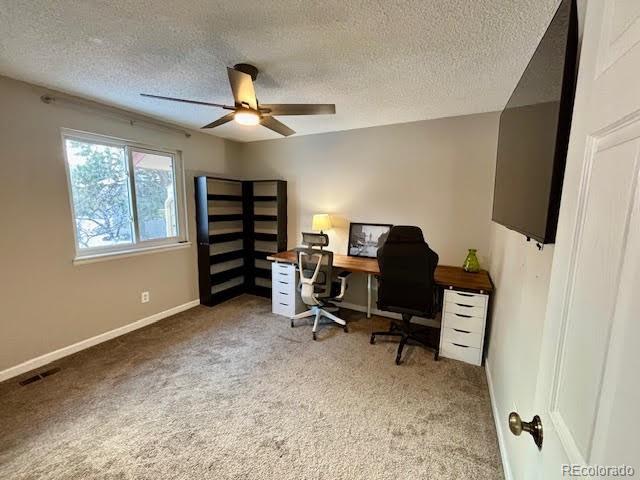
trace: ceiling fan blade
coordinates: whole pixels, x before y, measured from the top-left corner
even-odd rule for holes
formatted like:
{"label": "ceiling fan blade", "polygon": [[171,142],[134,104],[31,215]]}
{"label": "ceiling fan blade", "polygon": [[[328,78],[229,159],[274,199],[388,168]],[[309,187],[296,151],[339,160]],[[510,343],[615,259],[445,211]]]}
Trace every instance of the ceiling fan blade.
{"label": "ceiling fan blade", "polygon": [[252,78],[249,74],[227,67],[228,75],[235,102],[236,107],[244,105],[255,110],[257,109],[257,101]]}
{"label": "ceiling fan blade", "polygon": [[159,99],[178,102],[208,106],[220,107],[220,108],[232,110],[234,107],[229,106],[221,104],[212,103],[192,100],[171,97],[161,96],[149,94],[141,93],[140,95],[144,97]]}
{"label": "ceiling fan blade", "polygon": [[286,137],[291,135],[295,133],[295,131],[273,117],[269,116],[261,117],[260,124]]}
{"label": "ceiling fan blade", "polygon": [[335,104],[260,104],[260,110],[263,114],[270,115],[307,115],[330,114],[336,114]]}
{"label": "ceiling fan blade", "polygon": [[214,128],[229,122],[234,119],[235,112],[232,112],[220,118],[209,124],[202,127],[202,129],[207,129]]}

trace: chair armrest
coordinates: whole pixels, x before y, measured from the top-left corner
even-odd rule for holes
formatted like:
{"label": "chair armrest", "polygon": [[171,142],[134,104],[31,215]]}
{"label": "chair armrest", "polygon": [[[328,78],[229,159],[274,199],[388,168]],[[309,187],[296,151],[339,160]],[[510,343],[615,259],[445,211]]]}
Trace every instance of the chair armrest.
{"label": "chair armrest", "polygon": [[338,279],[339,279],[341,283],[340,290],[340,294],[336,297],[334,297],[334,300],[342,300],[346,291],[347,283],[347,277],[353,272],[347,271],[343,271],[338,275]]}

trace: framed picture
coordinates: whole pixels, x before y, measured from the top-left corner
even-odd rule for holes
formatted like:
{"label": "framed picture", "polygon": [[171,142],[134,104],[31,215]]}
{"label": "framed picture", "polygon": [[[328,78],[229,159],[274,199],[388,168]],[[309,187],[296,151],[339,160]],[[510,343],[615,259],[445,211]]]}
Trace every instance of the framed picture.
{"label": "framed picture", "polygon": [[392,225],[388,224],[354,223],[350,223],[348,245],[348,255],[356,257],[375,258],[377,257],[378,248],[382,246],[385,242]]}

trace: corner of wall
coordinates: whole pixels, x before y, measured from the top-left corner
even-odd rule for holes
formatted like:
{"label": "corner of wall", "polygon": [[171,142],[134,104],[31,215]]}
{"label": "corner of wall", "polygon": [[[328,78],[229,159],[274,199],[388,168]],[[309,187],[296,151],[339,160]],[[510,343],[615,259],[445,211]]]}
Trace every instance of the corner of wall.
{"label": "corner of wall", "polygon": [[243,179],[248,177],[247,172],[247,167],[245,159],[245,144],[243,143],[227,139],[224,139],[224,155],[225,171],[234,178]]}

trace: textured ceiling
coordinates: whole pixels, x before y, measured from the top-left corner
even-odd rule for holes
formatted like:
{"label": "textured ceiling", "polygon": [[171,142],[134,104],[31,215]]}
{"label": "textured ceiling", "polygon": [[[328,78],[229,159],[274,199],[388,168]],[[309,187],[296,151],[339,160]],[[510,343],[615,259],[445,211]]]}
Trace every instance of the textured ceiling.
{"label": "textured ceiling", "polygon": [[[373,1],[329,0],[322,1],[288,0],[267,1],[151,0],[0,0],[0,74],[125,108],[196,129],[224,114],[219,109],[166,102],[138,97],[139,91],[227,104],[232,100],[225,67],[241,62],[253,63],[262,70],[256,82],[257,98],[264,103],[336,103],[337,115],[310,117],[279,117],[301,135],[497,110],[505,104],[553,14],[557,0],[385,0]],[[232,122],[211,132],[217,135],[244,142],[280,136],[262,127],[243,127]]]}

